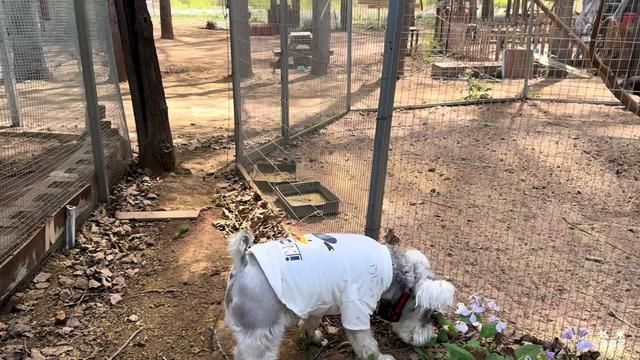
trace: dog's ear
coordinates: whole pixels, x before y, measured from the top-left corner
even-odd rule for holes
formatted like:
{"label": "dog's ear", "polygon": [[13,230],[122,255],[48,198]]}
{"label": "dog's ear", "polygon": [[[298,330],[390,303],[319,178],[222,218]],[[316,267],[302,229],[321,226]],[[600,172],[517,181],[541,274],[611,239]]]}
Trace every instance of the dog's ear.
{"label": "dog's ear", "polygon": [[453,304],[455,289],[454,285],[447,281],[430,279],[426,278],[421,280],[415,290],[416,302],[416,306],[422,310],[440,310],[450,306]]}
{"label": "dog's ear", "polygon": [[427,309],[434,310],[438,310],[452,305],[456,288],[449,282],[442,280],[437,280],[431,270],[430,262],[424,254],[416,250],[408,250],[405,254],[413,269],[413,281],[411,282],[416,296],[416,306],[423,310]]}

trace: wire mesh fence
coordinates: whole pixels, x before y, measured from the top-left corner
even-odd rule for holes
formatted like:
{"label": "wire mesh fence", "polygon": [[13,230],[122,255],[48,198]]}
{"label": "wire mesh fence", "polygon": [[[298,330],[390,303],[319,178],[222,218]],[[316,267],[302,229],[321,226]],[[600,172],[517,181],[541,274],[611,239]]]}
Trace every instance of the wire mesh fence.
{"label": "wire mesh fence", "polygon": [[[392,229],[406,245],[425,251],[438,271],[455,281],[461,297],[477,293],[498,299],[517,332],[552,338],[571,325],[591,328],[593,340],[605,359],[639,358],[639,241],[640,126],[632,102],[619,100],[623,92],[634,101],[640,42],[637,2],[604,5],[602,21],[596,26],[597,0],[588,4],[559,0],[553,4],[540,1],[510,1],[507,6],[482,6],[476,1],[453,1],[433,3],[408,2],[402,27],[400,65],[398,70],[382,216],[382,234]],[[246,176],[284,209],[300,231],[363,232],[366,223],[376,127],[379,103],[388,1],[318,1],[316,5],[331,14],[331,31],[322,28],[321,13],[305,7],[305,1],[276,2],[252,1],[231,10],[234,74],[240,64],[252,64],[252,75],[237,76],[234,90],[243,112],[236,114],[236,125],[241,136],[239,160]],[[338,214],[325,213],[323,193],[299,186],[297,196],[282,196],[278,184],[318,181],[341,200]],[[302,33],[309,39],[328,37],[330,48],[311,42],[308,52],[300,51],[292,39]],[[314,74],[320,51],[329,56],[327,73]],[[289,44],[288,62],[282,58],[281,44]],[[246,39],[237,38],[239,24],[247,28]],[[251,44],[251,53],[237,50],[243,44]],[[269,35],[260,34],[258,28],[270,28]],[[241,12],[251,15],[241,22],[238,17]],[[277,4],[285,4],[289,12],[280,11]]]}
{"label": "wire mesh fence", "polygon": [[[87,111],[73,1],[25,1],[3,0],[0,4],[0,65],[1,69],[0,110],[0,258],[7,256],[44,224],[44,220],[66,203],[70,197],[95,181],[91,140],[87,125]],[[114,63],[105,1],[90,1],[85,3],[91,44],[99,107],[100,128],[108,177],[113,182],[126,170],[131,154]]]}

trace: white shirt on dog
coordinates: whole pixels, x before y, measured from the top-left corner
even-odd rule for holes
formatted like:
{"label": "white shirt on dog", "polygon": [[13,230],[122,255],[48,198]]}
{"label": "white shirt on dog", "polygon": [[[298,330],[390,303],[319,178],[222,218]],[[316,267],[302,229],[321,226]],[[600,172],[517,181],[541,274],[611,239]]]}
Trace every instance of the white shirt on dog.
{"label": "white shirt on dog", "polygon": [[393,274],[391,257],[387,247],[366,236],[351,234],[308,234],[281,240],[273,241],[252,246],[249,251],[255,256],[271,286],[281,302],[302,319],[313,316],[335,315],[341,313],[343,327],[352,330],[362,330],[370,328],[370,318],[383,292],[390,286]]}

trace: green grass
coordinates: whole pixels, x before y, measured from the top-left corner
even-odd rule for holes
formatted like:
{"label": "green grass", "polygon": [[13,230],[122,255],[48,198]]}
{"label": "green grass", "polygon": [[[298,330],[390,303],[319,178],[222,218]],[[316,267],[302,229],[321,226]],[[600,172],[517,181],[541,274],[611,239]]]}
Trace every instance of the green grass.
{"label": "green grass", "polygon": [[222,0],[171,0],[172,8],[181,10],[204,9],[217,9],[221,8],[222,4]]}

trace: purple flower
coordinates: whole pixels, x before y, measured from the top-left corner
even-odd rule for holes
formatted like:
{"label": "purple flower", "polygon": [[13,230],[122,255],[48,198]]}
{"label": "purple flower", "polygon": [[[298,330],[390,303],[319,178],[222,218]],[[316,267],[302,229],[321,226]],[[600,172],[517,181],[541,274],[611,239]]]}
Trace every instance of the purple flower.
{"label": "purple flower", "polygon": [[468,325],[461,321],[456,321],[455,324],[455,328],[457,332],[465,334],[468,330]]}
{"label": "purple flower", "polygon": [[472,306],[472,310],[476,313],[482,314],[485,310],[485,308],[479,303],[475,303],[475,302],[471,304]]}
{"label": "purple flower", "polygon": [[560,338],[566,340],[572,340],[574,336],[574,328],[571,328],[564,330],[561,334]]}
{"label": "purple flower", "polygon": [[469,319],[469,320],[473,326],[480,330],[482,328],[482,324],[479,322],[475,313],[472,313]]}
{"label": "purple flower", "polygon": [[581,341],[576,344],[576,349],[580,352],[585,352],[593,349],[593,345],[591,342],[584,340],[582,341]]}
{"label": "purple flower", "polygon": [[502,333],[502,331],[503,331],[507,328],[507,324],[506,323],[502,321],[498,321],[496,324],[496,330],[498,333]]}
{"label": "purple flower", "polygon": [[479,296],[473,295],[471,297],[471,306],[473,311],[477,313],[482,313],[485,311],[485,307],[483,305],[482,300]]}
{"label": "purple flower", "polygon": [[488,308],[494,312],[500,312],[501,310],[500,306],[499,306],[492,300],[491,300],[486,303],[487,308]]}
{"label": "purple flower", "polygon": [[456,314],[464,316],[468,316],[473,312],[467,308],[465,304],[461,303],[457,303],[457,308],[455,312]]}
{"label": "purple flower", "polygon": [[555,353],[551,351],[548,351],[546,352],[547,360],[554,360],[556,359],[556,355]]}
{"label": "purple flower", "polygon": [[491,315],[491,317],[490,315],[488,319],[489,321],[489,322],[493,323],[498,321],[498,319],[495,315]]}

